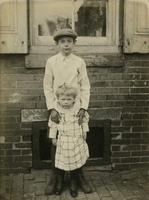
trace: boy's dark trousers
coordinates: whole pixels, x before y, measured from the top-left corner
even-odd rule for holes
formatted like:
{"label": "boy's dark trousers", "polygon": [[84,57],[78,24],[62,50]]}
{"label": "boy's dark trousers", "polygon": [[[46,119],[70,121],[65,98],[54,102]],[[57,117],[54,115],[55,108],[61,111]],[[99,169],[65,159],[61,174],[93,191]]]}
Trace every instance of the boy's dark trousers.
{"label": "boy's dark trousers", "polygon": [[[46,189],[45,193],[49,195],[53,194],[54,192],[55,194],[55,189],[57,178],[58,171],[57,170],[55,167],[55,160],[56,146],[51,143],[51,152],[52,168],[52,172],[51,177]],[[84,176],[82,168],[79,168],[77,172],[78,174],[78,180],[80,188],[82,189],[84,193],[91,193],[92,191],[91,187],[90,186]]]}
{"label": "boy's dark trousers", "polygon": [[69,187],[70,193],[72,197],[76,197],[78,194],[78,183],[79,173],[79,169],[75,169],[75,170],[70,171],[70,180]]}
{"label": "boy's dark trousers", "polygon": [[[69,187],[71,196],[76,197],[78,192],[78,187],[80,187],[84,193],[91,193],[92,191],[91,187],[90,186],[84,176],[82,168],[80,168],[70,171],[70,178]],[[64,177],[65,171],[60,169],[56,168],[57,180],[55,190],[55,194],[60,195],[63,189]]]}
{"label": "boy's dark trousers", "polygon": [[[70,193],[72,197],[76,197],[78,193],[78,181],[79,169],[74,170],[70,171],[69,187]],[[56,184],[55,187],[55,193],[56,195],[60,195],[63,190],[64,182],[64,177],[65,171],[61,169],[56,168],[57,178]]]}
{"label": "boy's dark trousers", "polygon": [[49,181],[45,191],[45,194],[50,195],[54,194],[55,192],[55,188],[57,177],[57,172],[55,168],[55,160],[56,146],[51,143],[51,158],[52,162],[51,166],[52,170],[51,168],[51,174],[50,181]]}

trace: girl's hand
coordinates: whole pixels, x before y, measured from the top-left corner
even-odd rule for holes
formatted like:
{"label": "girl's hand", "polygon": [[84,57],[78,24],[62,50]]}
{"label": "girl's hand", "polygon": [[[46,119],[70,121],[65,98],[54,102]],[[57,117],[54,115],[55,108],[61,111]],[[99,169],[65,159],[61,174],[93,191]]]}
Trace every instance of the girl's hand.
{"label": "girl's hand", "polygon": [[55,147],[57,144],[57,139],[56,138],[52,138],[52,143]]}

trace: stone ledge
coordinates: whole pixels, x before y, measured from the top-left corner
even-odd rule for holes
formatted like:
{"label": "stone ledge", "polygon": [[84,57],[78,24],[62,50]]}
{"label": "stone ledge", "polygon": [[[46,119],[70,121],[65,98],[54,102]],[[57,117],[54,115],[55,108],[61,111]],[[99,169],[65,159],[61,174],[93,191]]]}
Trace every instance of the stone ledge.
{"label": "stone ledge", "polygon": [[21,112],[21,122],[30,122],[43,121],[47,121],[47,109],[22,109]]}
{"label": "stone ledge", "polygon": [[[121,54],[91,54],[81,55],[82,54],[78,55],[83,58],[85,60],[87,67],[120,67],[124,66],[124,56]],[[26,68],[44,68],[46,63],[46,60],[53,55],[45,54],[30,54],[25,57],[25,64]]]}
{"label": "stone ledge", "polygon": [[[91,119],[96,119],[94,120],[103,119],[111,119],[111,120],[115,119],[119,119],[121,118],[121,114],[122,112],[120,108],[102,108],[104,109],[98,108],[89,108],[89,114]],[[43,121],[47,121],[47,109],[22,109],[21,112],[21,122],[34,122]]]}

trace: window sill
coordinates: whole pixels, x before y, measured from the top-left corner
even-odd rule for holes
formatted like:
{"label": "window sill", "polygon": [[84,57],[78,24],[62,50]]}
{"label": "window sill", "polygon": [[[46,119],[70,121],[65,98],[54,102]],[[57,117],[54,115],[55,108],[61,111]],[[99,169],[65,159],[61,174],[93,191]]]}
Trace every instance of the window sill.
{"label": "window sill", "polygon": [[[95,53],[97,54],[88,54],[82,55],[84,54],[79,54],[79,56],[83,58],[85,60],[87,67],[120,67],[124,66],[124,58],[123,54],[99,54]],[[46,60],[53,55],[45,54],[30,54],[25,57],[25,64],[26,68],[44,68],[46,63]]]}

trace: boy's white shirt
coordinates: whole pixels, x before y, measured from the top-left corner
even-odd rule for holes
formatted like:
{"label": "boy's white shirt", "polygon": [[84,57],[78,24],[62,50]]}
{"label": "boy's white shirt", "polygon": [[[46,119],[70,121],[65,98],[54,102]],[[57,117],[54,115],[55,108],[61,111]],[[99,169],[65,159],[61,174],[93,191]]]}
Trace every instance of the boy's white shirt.
{"label": "boy's white shirt", "polygon": [[51,108],[56,108],[56,102],[55,93],[58,87],[64,84],[65,83],[77,88],[78,90],[78,95],[77,99],[78,99],[75,104],[77,104],[74,106],[81,108],[88,109],[90,94],[90,85],[87,73],[86,66],[86,65],[83,59],[73,54],[70,54],[70,55],[66,57],[64,56],[60,53],[59,53],[54,56],[50,57],[47,61],[45,69],[44,82],[43,80],[44,92],[46,98],[46,102],[48,110],[53,109]]}

